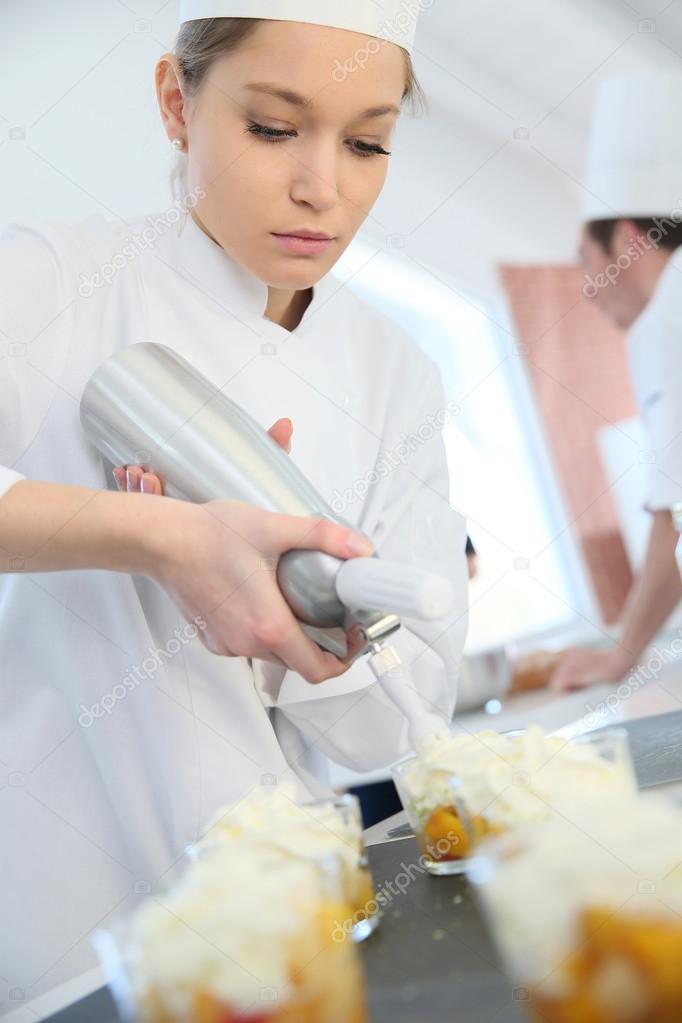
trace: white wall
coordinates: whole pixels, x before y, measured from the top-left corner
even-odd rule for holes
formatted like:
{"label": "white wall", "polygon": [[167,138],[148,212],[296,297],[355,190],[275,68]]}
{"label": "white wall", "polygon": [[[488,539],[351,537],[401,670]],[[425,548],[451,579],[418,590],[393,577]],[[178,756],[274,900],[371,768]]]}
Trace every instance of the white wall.
{"label": "white wall", "polygon": [[24,217],[72,220],[97,212],[115,219],[163,209],[171,202],[167,179],[173,162],[156,107],[153,77],[155,61],[173,45],[177,4],[170,2],[152,17],[161,1],[135,0],[136,14],[125,3],[114,0],[58,0],[2,0],[0,7],[0,32],[4,43],[0,77],[0,223]]}

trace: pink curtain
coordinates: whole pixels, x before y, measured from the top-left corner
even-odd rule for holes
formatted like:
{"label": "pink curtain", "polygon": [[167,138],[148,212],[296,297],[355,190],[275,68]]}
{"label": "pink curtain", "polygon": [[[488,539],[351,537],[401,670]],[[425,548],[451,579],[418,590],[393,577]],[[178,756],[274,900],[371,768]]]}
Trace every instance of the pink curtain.
{"label": "pink curtain", "polygon": [[607,318],[582,293],[583,277],[579,268],[571,266],[539,267],[502,266],[499,272],[508,297],[522,356],[526,364],[564,496],[570,522],[585,559],[605,623],[616,621],[633,578],[616,517],[616,512],[598,453],[596,434],[603,426],[634,414],[635,406],[627,371],[624,332],[611,325]]}

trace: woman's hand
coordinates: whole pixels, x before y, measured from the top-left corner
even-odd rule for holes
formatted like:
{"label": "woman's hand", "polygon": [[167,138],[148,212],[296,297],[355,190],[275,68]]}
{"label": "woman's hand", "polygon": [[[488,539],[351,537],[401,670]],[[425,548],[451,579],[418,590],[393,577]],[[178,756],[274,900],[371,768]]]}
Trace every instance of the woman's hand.
{"label": "woman's hand", "polygon": [[[127,492],[140,492],[148,494],[163,495],[164,491],[163,481],[159,476],[151,472],[145,472],[140,466],[131,465],[115,467],[113,473],[119,490]],[[275,422],[268,432],[283,450],[290,454],[291,448],[291,439],[293,431],[293,422],[287,418],[282,418]]]}
{"label": "woman's hand", "polygon": [[[241,502],[219,500],[198,504],[152,497],[148,501],[159,501],[158,526],[150,540],[153,547],[152,567],[147,573],[163,587],[190,622],[205,621],[198,632],[205,646],[217,655],[253,657],[282,664],[314,683],[342,674],[349,664],[320,649],[303,631],[281,593],[275,576],[280,555],[291,549],[316,549],[341,558],[373,553],[371,542],[351,529],[319,518],[278,515]],[[358,641],[349,645],[348,660],[358,650]]]}
{"label": "woman's hand", "polygon": [[[313,683],[342,674],[349,665],[318,647],[303,631],[277,587],[276,572],[280,554],[292,548],[314,548],[340,558],[373,553],[370,541],[352,529],[323,519],[279,515],[226,499],[197,504],[161,496],[149,496],[20,479],[0,499],[0,545],[8,551],[26,552],[15,569],[9,558],[9,571],[40,572],[93,569],[145,576],[159,583],[195,627],[205,646],[216,654],[262,658],[291,668]],[[357,636],[349,637],[348,659],[360,648]]]}
{"label": "woman's hand", "polygon": [[[292,548],[314,548],[342,558],[372,552],[371,543],[359,534],[324,520],[278,515],[238,502],[222,500],[199,505],[187,505],[182,502],[164,502],[165,512],[171,511],[173,520],[184,517],[183,506],[194,521],[190,531],[165,544],[153,575],[191,622],[202,617],[207,626],[198,633],[207,648],[218,655],[253,657],[285,665],[313,683],[344,673],[362,643],[357,636],[348,636],[348,653],[344,661],[322,650],[305,634],[281,594],[276,579],[276,566],[281,554]],[[137,466],[121,466],[113,470],[119,490],[163,496],[163,479]],[[292,420],[279,419],[268,432],[286,453],[291,452]],[[354,538],[358,549],[347,547],[350,538]]]}
{"label": "woman's hand", "polygon": [[573,647],[565,650],[550,680],[550,687],[557,691],[571,691],[601,683],[615,683],[628,673],[630,666],[629,659],[616,647],[601,649]]}

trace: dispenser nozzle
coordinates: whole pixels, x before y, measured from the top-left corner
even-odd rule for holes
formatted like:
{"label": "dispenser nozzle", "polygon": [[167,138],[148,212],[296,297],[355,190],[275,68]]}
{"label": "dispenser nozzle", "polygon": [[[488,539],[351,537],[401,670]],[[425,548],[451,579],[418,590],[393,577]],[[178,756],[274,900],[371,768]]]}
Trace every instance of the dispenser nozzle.
{"label": "dispenser nozzle", "polygon": [[417,693],[407,681],[405,668],[398,653],[393,646],[385,645],[380,641],[371,644],[372,653],[369,658],[369,665],[379,683],[388,697],[408,721],[408,740],[411,747],[417,752],[435,740],[449,736],[448,725],[437,715],[425,710]]}

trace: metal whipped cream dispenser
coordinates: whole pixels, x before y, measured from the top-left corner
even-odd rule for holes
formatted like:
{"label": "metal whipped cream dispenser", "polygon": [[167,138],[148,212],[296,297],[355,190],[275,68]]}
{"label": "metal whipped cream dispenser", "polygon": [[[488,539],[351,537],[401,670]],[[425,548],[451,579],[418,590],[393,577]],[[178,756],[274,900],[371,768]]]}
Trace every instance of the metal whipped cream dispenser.
{"label": "metal whipped cream dispenser", "polygon": [[[163,477],[166,495],[199,503],[217,499],[239,500],[277,513],[324,517],[342,525],[351,525],[333,511],[294,463],[259,424],[171,348],[151,341],[132,344],[106,360],[91,377],[83,392],[80,409],[81,423],[90,441],[113,465],[140,464]],[[341,560],[316,550],[293,550],[280,557],[277,573],[279,587],[297,619],[318,644],[342,657],[345,652],[331,630],[354,631],[365,643],[358,656],[369,652],[369,665],[391,701],[408,719],[410,746],[418,749],[425,741],[449,733],[442,718],[425,710],[389,637],[401,626],[400,613],[412,618],[411,628],[433,647],[448,671],[455,669],[449,648],[448,631],[440,624],[453,605],[454,593],[448,580],[404,564],[386,562],[375,556]]]}

